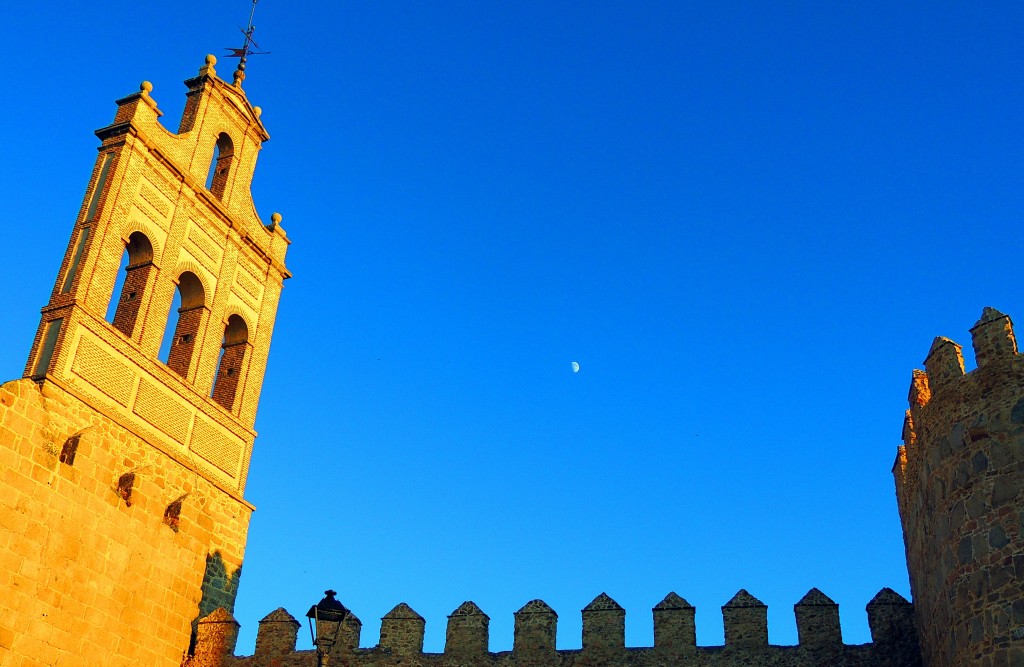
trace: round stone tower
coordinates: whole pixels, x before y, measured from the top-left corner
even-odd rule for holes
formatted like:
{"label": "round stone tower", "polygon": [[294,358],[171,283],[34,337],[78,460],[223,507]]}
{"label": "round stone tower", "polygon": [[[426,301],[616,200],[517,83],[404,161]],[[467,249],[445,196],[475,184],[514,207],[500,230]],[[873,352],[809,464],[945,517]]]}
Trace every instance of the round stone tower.
{"label": "round stone tower", "polygon": [[1024,357],[1018,354],[1010,317],[987,307],[971,332],[978,369],[965,374],[960,345],[946,338],[936,337],[922,370],[913,373],[901,447],[893,469],[924,664],[929,667],[1024,665],[1024,518]]}

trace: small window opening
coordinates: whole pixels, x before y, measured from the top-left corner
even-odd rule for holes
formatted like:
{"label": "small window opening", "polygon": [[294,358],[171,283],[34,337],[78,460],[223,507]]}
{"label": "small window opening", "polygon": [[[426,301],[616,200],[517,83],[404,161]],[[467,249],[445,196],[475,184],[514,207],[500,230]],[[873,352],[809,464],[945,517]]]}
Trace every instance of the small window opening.
{"label": "small window opening", "polygon": [[[161,350],[161,359],[165,364],[184,378],[187,377],[196,341],[196,336],[201,326],[205,310],[205,291],[200,280],[194,273],[186,271],[179,278],[174,302],[168,316],[168,324],[165,330],[165,342],[168,334],[172,332],[169,345]],[[176,317],[173,328],[170,321]],[[179,304],[176,312],[173,306]]]}
{"label": "small window opening", "polygon": [[80,438],[80,434],[76,434],[67,439],[63,445],[59,457],[59,461],[70,466],[73,466]]}
{"label": "small window opening", "polygon": [[233,315],[229,317],[225,330],[220,358],[211,396],[216,402],[229,410],[233,411],[241,372],[246,358],[248,347],[248,329],[244,320],[239,315]]}
{"label": "small window opening", "polygon": [[206,188],[219,199],[223,199],[233,160],[233,143],[230,137],[225,133],[221,133],[217,139],[207,178]]}
{"label": "small window opening", "polygon": [[129,472],[120,476],[117,486],[117,493],[124,501],[127,507],[131,507],[132,503],[132,499],[133,487],[136,477],[134,472]]}
{"label": "small window opening", "polygon": [[133,232],[129,237],[122,257],[121,266],[123,271],[119,270],[113,293],[119,295],[116,301],[112,299],[107,311],[107,320],[128,337],[132,337],[135,330],[141,303],[139,295],[143,294],[153,265],[153,248],[148,238],[140,232]]}
{"label": "small window opening", "polygon": [[178,532],[180,525],[180,517],[183,501],[186,498],[187,494],[180,497],[168,505],[164,514],[164,521],[173,531]]}

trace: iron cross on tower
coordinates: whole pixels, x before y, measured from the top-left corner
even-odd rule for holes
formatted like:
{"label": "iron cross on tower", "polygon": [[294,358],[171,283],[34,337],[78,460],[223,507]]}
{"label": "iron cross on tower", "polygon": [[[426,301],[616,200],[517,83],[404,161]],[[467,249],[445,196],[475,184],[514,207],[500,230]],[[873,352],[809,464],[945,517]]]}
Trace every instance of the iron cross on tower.
{"label": "iron cross on tower", "polygon": [[239,29],[245,37],[245,40],[242,48],[227,48],[231,52],[225,57],[236,57],[240,59],[238,66],[234,74],[234,81],[235,85],[240,85],[245,78],[245,71],[248,55],[260,55],[270,53],[257,50],[261,47],[254,41],[252,36],[254,32],[253,18],[258,0],[253,0],[248,24],[246,29]]}

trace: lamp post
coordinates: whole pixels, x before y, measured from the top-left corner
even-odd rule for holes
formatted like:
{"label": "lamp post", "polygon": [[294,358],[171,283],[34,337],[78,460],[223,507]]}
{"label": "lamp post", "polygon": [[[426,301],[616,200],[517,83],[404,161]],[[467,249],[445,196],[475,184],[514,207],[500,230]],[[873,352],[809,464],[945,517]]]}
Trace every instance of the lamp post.
{"label": "lamp post", "polygon": [[[318,667],[324,667],[328,665],[330,652],[337,641],[343,624],[350,611],[335,599],[336,591],[332,590],[327,590],[323,599],[315,605],[310,608],[306,615],[309,623],[312,641],[317,653]],[[328,625],[333,623],[333,633]],[[325,627],[320,627],[322,622]]]}

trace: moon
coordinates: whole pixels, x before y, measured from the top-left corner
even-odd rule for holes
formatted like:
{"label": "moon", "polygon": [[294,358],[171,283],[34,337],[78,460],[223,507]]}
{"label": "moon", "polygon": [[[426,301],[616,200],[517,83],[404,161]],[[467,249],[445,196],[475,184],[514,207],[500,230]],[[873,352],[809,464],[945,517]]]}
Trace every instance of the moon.
{"label": "moon", "polygon": [[572,372],[574,373],[578,373],[580,369],[580,366],[578,362],[574,361],[571,364]]}

